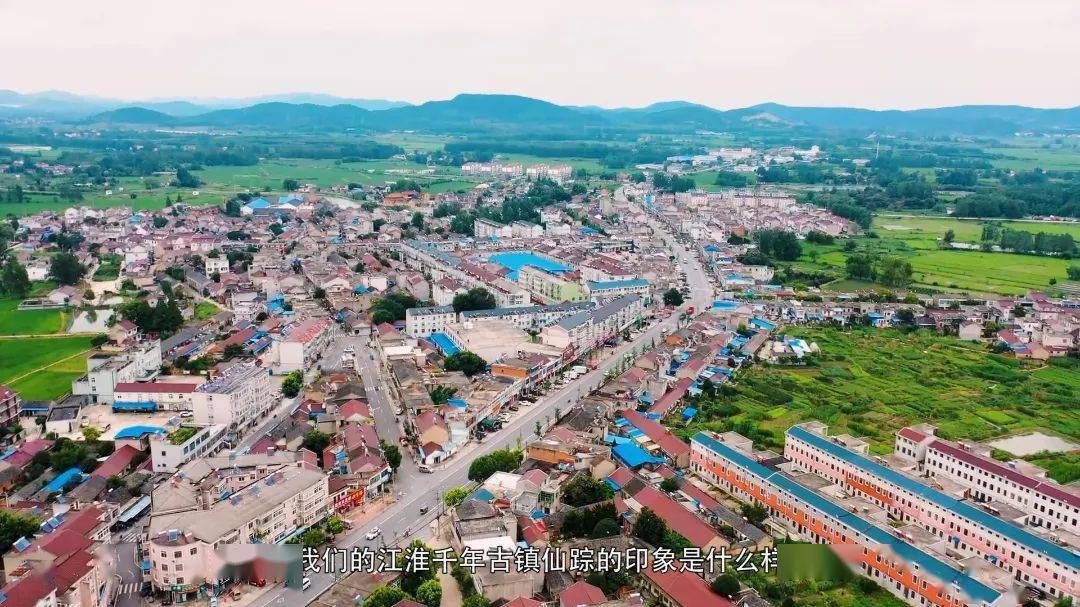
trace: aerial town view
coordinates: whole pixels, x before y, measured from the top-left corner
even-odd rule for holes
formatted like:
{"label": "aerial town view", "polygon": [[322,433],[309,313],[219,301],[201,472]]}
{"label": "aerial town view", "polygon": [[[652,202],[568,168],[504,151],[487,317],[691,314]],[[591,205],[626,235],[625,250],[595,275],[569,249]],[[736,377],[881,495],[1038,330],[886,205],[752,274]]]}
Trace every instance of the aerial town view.
{"label": "aerial town view", "polygon": [[930,607],[1080,607],[1080,78],[1080,13],[1074,0],[950,2],[556,0],[527,8],[514,2],[157,2],[41,3],[1,1],[0,91],[0,607]]}

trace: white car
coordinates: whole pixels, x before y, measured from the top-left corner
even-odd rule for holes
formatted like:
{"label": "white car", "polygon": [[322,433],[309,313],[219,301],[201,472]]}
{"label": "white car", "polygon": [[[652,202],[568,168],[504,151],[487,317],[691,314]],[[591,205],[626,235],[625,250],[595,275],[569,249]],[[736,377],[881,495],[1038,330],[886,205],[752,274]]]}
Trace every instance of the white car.
{"label": "white car", "polygon": [[375,527],[368,532],[364,537],[368,540],[372,540],[376,538],[381,534],[381,530],[377,527]]}
{"label": "white car", "polygon": [[351,346],[348,346],[343,349],[343,353],[350,354],[351,354],[355,353],[355,349]]}

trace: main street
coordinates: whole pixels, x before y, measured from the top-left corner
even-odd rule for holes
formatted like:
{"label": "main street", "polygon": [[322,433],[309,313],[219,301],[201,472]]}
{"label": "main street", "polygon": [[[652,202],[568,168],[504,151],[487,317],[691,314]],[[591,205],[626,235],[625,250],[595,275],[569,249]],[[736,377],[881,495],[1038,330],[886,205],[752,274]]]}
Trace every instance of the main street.
{"label": "main street", "polygon": [[[553,418],[556,408],[565,411],[601,384],[608,373],[625,357],[651,344],[677,327],[681,315],[677,313],[653,325],[632,341],[621,344],[593,370],[540,400],[534,405],[522,409],[499,431],[490,435],[481,443],[468,446],[430,474],[419,473],[407,453],[397,474],[394,490],[402,496],[366,524],[339,538],[335,545],[340,548],[366,547],[376,548],[383,544],[405,544],[413,539],[429,537],[431,524],[440,511],[442,496],[452,488],[469,485],[467,474],[470,463],[477,457],[535,438],[535,424]],[[712,288],[697,258],[686,253],[664,226],[650,215],[651,224],[673,251],[680,266],[686,273],[690,298],[683,304],[701,310],[711,303]],[[371,396],[373,391],[379,401],[373,400],[378,430],[388,441],[396,437],[397,425],[389,399],[385,398],[377,369],[367,348],[354,346],[362,376]],[[253,607],[269,607],[275,605],[305,605],[324,592],[335,582],[335,574],[310,572],[311,586],[307,592],[279,587],[273,589],[253,603]],[[365,539],[366,532],[377,526],[383,533],[373,540]],[[420,514],[425,506],[428,513]]]}

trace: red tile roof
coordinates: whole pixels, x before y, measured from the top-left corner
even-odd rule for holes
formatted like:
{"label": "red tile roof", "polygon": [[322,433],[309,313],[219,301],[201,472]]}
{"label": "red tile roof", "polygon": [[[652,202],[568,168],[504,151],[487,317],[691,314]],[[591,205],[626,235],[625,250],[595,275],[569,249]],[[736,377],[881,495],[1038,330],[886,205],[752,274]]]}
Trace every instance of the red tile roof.
{"label": "red tile roof", "polygon": [[690,453],[690,445],[680,439],[658,421],[651,419],[632,409],[628,409],[622,412],[622,416],[634,426],[643,432],[651,440],[658,445],[667,456],[673,459]]}
{"label": "red tile roof", "polygon": [[684,378],[677,381],[669,391],[665,395],[655,402],[653,406],[649,409],[649,413],[659,413],[662,417],[671,412],[677,404],[683,397],[689,389],[693,381],[693,378]]}
{"label": "red tile roof", "polygon": [[115,451],[96,469],[90,474],[93,476],[98,476],[106,478],[119,474],[128,468],[133,460],[140,451],[130,445],[124,445]]}
{"label": "red tile roof", "polygon": [[729,600],[713,592],[707,583],[698,575],[685,571],[679,571],[682,567],[678,562],[669,571],[661,572],[654,571],[652,567],[646,568],[642,572],[653,584],[659,588],[677,604],[683,607],[730,607],[734,604]]}
{"label": "red tile roof", "polygon": [[523,597],[518,597],[506,603],[503,607],[541,607],[543,603],[534,599]]}
{"label": "red tile roof", "polygon": [[129,382],[117,383],[114,389],[114,393],[194,393],[198,384],[190,383],[148,382],[144,383]]}
{"label": "red tile roof", "polygon": [[1036,492],[1066,503],[1075,508],[1080,508],[1080,497],[1065,490],[1059,486],[1025,475],[1014,469],[990,459],[985,458],[943,441],[935,440],[929,444],[928,448],[937,450],[990,473],[1009,479],[1017,484],[1031,489]]}
{"label": "red tile roof", "polygon": [[907,427],[902,429],[898,434],[916,443],[919,443],[926,438],[927,435],[910,427]]}
{"label": "red tile roof", "polygon": [[577,607],[602,604],[608,600],[601,589],[586,582],[582,581],[578,581],[559,593],[559,602],[561,607]]}
{"label": "red tile roof", "polygon": [[652,487],[647,486],[639,490],[633,497],[640,504],[651,509],[662,519],[667,523],[668,527],[682,535],[695,546],[704,548],[718,537],[718,533],[709,525],[667,495]]}
{"label": "red tile roof", "polygon": [[56,532],[50,533],[40,538],[36,543],[36,548],[48,553],[57,559],[75,552],[89,548],[92,544],[92,541],[84,535],[71,530],[62,530]]}

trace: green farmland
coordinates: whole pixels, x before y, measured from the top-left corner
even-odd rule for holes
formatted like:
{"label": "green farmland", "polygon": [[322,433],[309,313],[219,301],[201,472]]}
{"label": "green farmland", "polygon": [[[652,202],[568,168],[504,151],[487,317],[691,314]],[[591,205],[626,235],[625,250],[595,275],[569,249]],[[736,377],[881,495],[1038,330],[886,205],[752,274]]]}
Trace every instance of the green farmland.
{"label": "green farmland", "polygon": [[36,335],[60,333],[66,328],[68,321],[68,314],[62,310],[17,310],[20,300],[2,299],[0,303],[0,335],[8,336],[19,335]]}
{"label": "green farmland", "polygon": [[21,339],[0,339],[0,383],[8,386],[19,393],[24,400],[51,400],[70,392],[70,382],[86,372],[85,352],[91,349],[91,336],[70,336],[66,337],[44,337]]}
{"label": "green farmland", "polygon": [[700,398],[698,419],[680,431],[686,436],[699,429],[748,431],[767,446],[780,448],[785,430],[795,423],[817,419],[829,424],[831,433],[845,432],[869,438],[874,453],[890,453],[896,429],[925,421],[937,425],[945,438],[982,440],[1036,428],[1080,440],[1080,410],[1074,405],[1080,398],[1080,368],[1074,359],[1057,359],[1048,364],[1029,363],[989,353],[983,345],[923,332],[909,334],[896,330],[819,328],[792,328],[784,332],[819,344],[822,354],[809,366],[756,366],[738,373],[734,389],[711,400]]}
{"label": "green farmland", "polygon": [[[953,230],[956,243],[979,243],[984,222],[941,217],[883,216],[875,217],[873,229],[878,238],[854,238],[860,250],[901,257],[912,263],[914,285],[933,289],[1009,295],[1022,294],[1029,290],[1054,291],[1049,280],[1064,281],[1067,277],[1067,267],[1077,262],[1055,257],[956,249],[941,249],[941,240],[948,230]],[[830,246],[803,242],[803,254],[794,266],[802,270],[825,271],[843,279],[847,254],[844,248],[848,241],[839,240]],[[994,223],[1003,227],[1031,232],[1068,233],[1080,241],[1080,224],[1007,221]],[[830,283],[829,290],[842,290],[838,283]]]}

